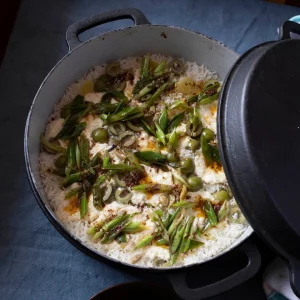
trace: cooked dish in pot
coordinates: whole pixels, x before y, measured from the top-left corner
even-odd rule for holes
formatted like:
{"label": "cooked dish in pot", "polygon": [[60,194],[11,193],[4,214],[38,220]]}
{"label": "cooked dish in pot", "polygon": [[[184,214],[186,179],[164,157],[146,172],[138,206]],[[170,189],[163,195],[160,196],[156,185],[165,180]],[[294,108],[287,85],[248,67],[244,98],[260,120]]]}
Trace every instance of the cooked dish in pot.
{"label": "cooked dish in pot", "polygon": [[187,265],[203,261],[220,253],[236,240],[248,226],[231,193],[220,160],[216,131],[217,102],[222,83],[218,79],[217,75],[202,65],[156,54],[139,57],[131,57],[102,66],[96,66],[75,83],[69,86],[61,100],[57,103],[41,138],[40,171],[44,189],[52,209],[67,229],[85,245],[99,252],[127,263],[152,267],[169,267],[175,265]]}

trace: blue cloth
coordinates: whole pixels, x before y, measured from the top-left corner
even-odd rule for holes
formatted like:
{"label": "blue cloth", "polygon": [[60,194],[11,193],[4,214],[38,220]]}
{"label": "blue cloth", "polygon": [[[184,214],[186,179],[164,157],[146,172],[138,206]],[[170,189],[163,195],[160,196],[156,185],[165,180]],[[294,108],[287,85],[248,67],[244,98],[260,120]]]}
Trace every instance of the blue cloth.
{"label": "blue cloth", "polygon": [[[101,290],[115,284],[138,279],[147,279],[146,274],[121,269],[116,265],[109,265],[104,262],[98,262],[82,253],[66,241],[51,225],[38,206],[28,184],[23,157],[23,135],[26,116],[33,98],[41,82],[56,62],[66,54],[65,32],[69,25],[85,17],[101,12],[124,7],[135,7],[142,10],[153,24],[173,25],[199,31],[225,43],[240,53],[259,43],[277,38],[277,29],[280,24],[291,17],[300,13],[300,8],[281,6],[257,0],[240,1],[236,0],[181,1],[154,0],[150,1],[126,0],[95,1],[91,0],[24,0],[21,4],[0,73],[1,119],[0,176],[1,188],[0,211],[0,299],[44,299],[86,299]],[[87,39],[90,35],[131,24],[131,21],[121,21],[105,25],[81,36]]]}

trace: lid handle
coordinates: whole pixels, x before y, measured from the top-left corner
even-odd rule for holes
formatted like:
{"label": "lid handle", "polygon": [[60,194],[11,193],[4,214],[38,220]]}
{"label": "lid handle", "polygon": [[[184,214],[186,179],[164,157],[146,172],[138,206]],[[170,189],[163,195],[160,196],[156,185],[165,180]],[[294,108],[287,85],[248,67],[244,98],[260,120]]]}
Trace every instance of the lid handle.
{"label": "lid handle", "polygon": [[280,30],[279,35],[281,40],[287,39],[291,39],[291,32],[293,33],[300,34],[300,24],[299,24],[295,22],[290,21],[286,21],[280,28]]}

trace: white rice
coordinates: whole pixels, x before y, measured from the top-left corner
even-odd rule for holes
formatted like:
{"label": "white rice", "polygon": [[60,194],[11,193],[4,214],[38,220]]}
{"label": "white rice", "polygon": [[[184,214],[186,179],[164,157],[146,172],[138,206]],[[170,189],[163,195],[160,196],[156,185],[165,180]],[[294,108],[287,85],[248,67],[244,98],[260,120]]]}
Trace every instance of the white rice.
{"label": "white rice", "polygon": [[[64,200],[64,196],[67,191],[74,187],[72,186],[62,191],[60,187],[61,178],[55,175],[50,174],[47,170],[53,167],[54,162],[58,155],[52,155],[45,152],[41,152],[40,157],[40,172],[44,189],[51,207],[54,212],[69,231],[81,240],[83,244],[91,248],[100,253],[105,253],[113,258],[129,263],[151,267],[155,266],[157,260],[169,260],[169,249],[153,245],[133,252],[134,244],[144,236],[150,233],[153,226],[152,222],[147,219],[148,207],[144,208],[142,213],[134,217],[134,220],[147,220],[148,229],[138,234],[131,234],[127,244],[119,244],[115,241],[107,245],[92,241],[87,234],[87,230],[92,222],[103,219],[109,215],[109,210],[117,211],[121,209],[131,213],[139,210],[131,205],[124,205],[120,204],[115,201],[105,206],[104,211],[99,211],[94,208],[90,198],[88,205],[88,213],[82,221],[78,211],[73,214],[71,214],[64,209],[69,204],[68,200]],[[203,237],[202,240],[205,244],[201,247],[184,255],[181,260],[179,258],[175,265],[186,265],[200,262],[217,255],[229,246],[240,236],[247,226],[239,224],[230,224],[227,222],[223,222],[215,228],[210,230],[207,238]],[[60,101],[55,105],[53,113],[49,118],[49,122],[46,127],[46,137],[55,136],[61,125],[60,114],[61,108],[72,101],[74,97],[78,94],[83,83],[87,80],[94,80],[105,72],[105,65],[99,65],[90,70],[80,79],[68,87]],[[209,70],[204,66],[191,62],[187,62],[187,68],[185,76],[189,77],[195,81],[205,81],[211,78],[217,78],[217,75]],[[138,81],[141,58],[131,57],[120,61],[122,68],[127,69],[132,68],[135,72],[135,82]],[[151,59],[159,62],[164,59],[171,60],[171,58],[156,54],[151,56]],[[202,108],[201,117],[210,114],[211,105]],[[134,192],[133,203],[139,203],[143,201],[140,194]],[[215,113],[212,122],[207,122],[207,126],[215,131]],[[196,165],[200,169],[195,171],[201,174],[201,156],[200,153]],[[92,152],[102,151],[106,150],[107,145],[101,144],[101,149],[92,149]],[[166,97],[165,102],[170,104],[173,100],[172,97]],[[57,120],[57,129],[53,124],[53,120]],[[87,131],[91,132],[94,128],[91,128]],[[88,138],[92,138],[87,133]],[[186,152],[186,157],[190,154]]]}

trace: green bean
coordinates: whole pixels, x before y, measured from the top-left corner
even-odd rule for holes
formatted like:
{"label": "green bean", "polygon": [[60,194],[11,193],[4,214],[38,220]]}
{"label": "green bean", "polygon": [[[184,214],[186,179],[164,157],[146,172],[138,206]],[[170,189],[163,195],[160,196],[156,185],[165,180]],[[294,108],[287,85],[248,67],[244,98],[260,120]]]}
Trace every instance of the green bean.
{"label": "green bean", "polygon": [[93,167],[97,165],[98,165],[100,156],[100,152],[99,152],[95,154],[92,158],[89,163],[89,166]]}
{"label": "green bean", "polygon": [[139,249],[151,243],[152,241],[155,237],[156,236],[155,233],[153,233],[151,234],[146,236],[140,240],[137,244],[135,248],[135,250]]}
{"label": "green bean", "polygon": [[203,208],[209,221],[212,226],[216,226],[217,222],[217,217],[213,208],[210,201],[209,200],[205,200],[203,204]]}
{"label": "green bean", "polygon": [[165,132],[166,128],[167,128],[168,120],[167,112],[166,108],[164,108],[161,113],[160,118],[159,116],[159,120],[158,122],[160,126],[162,131]]}
{"label": "green bean", "polygon": [[76,195],[82,188],[83,187],[78,187],[76,188],[75,188],[71,190],[65,194],[65,199],[68,199]]}
{"label": "green bean", "polygon": [[201,233],[204,233],[205,232],[212,226],[209,220],[210,219],[206,219],[204,225],[201,230]]}
{"label": "green bean", "polygon": [[194,216],[189,216],[188,220],[186,224],[183,236],[182,241],[180,245],[179,251],[180,253],[184,253],[188,251],[190,244],[190,237],[191,229],[193,222],[195,218]]}
{"label": "green bean", "polygon": [[187,220],[186,221],[186,217],[178,226],[176,233],[172,242],[171,248],[170,251],[173,255],[175,253],[177,249],[180,245],[181,241],[183,237],[184,232]]}
{"label": "green bean", "polygon": [[195,96],[190,96],[192,97],[188,98],[187,102],[190,103],[197,102],[198,100],[199,95],[193,95]]}
{"label": "green bean", "polygon": [[56,136],[55,139],[63,139],[67,140],[77,136],[80,135],[86,124],[84,123],[77,124],[81,118],[82,118],[86,115],[93,109],[93,105],[91,103],[85,102],[84,101],[84,97],[79,95],[75,97],[73,101],[62,109],[62,114],[63,112],[65,120],[63,126],[63,127]]}
{"label": "green bean", "polygon": [[99,186],[107,179],[106,175],[100,175],[95,182],[94,185],[98,185]]}
{"label": "green bean", "polygon": [[154,73],[154,75],[161,75],[162,73],[163,72],[164,72],[166,65],[166,61],[164,60],[155,68]]}
{"label": "green bean", "polygon": [[219,87],[220,85],[220,83],[215,79],[210,79],[204,83],[203,88],[205,90],[209,88],[215,87]]}
{"label": "green bean", "polygon": [[87,171],[86,170],[81,172],[71,174],[65,178],[62,182],[62,187],[66,187],[76,182],[81,181],[83,177],[87,175]]}
{"label": "green bean", "polygon": [[120,243],[126,243],[127,241],[127,239],[126,234],[122,232],[117,238],[117,242]]}
{"label": "green bean", "polygon": [[200,105],[205,105],[211,103],[216,100],[218,99],[219,93],[215,94],[209,97],[204,98],[201,100],[199,102]]}
{"label": "green bean", "polygon": [[181,201],[185,200],[187,195],[187,186],[185,185],[183,185],[182,188],[179,199]]}
{"label": "green bean", "polygon": [[60,145],[46,140],[44,136],[41,133],[40,139],[41,143],[46,150],[51,153],[65,153],[68,151],[65,148],[60,146]]}
{"label": "green bean", "polygon": [[174,220],[177,216],[181,210],[180,206],[179,208],[176,208],[175,212],[173,214],[172,213],[168,222],[168,225],[165,227],[169,227]]}
{"label": "green bean", "polygon": [[188,185],[188,183],[186,181],[177,170],[169,166],[168,166],[172,173],[172,174],[177,181],[183,185],[189,186]]}
{"label": "green bean", "polygon": [[94,242],[95,241],[100,238],[103,237],[104,233],[105,235],[105,230],[104,232],[101,228],[101,230],[95,233],[93,237]]}
{"label": "green bean", "polygon": [[93,227],[90,227],[87,232],[88,235],[95,235],[97,233],[97,229],[94,225]]}
{"label": "green bean", "polygon": [[159,153],[158,152],[150,151],[138,151],[140,152],[135,152],[135,155],[141,160],[152,163],[158,163],[162,164],[167,162],[167,158]]}
{"label": "green bean", "polygon": [[89,157],[89,141],[86,137],[86,136],[82,134],[80,137],[79,145],[81,156],[82,161],[86,164],[88,164],[90,160]]}
{"label": "green bean", "polygon": [[151,83],[147,85],[139,91],[139,93],[134,96],[134,99],[138,100],[150,93],[155,87],[155,82],[151,82]]}
{"label": "green bean", "polygon": [[216,162],[220,164],[221,164],[221,161],[219,151],[217,147],[210,145],[209,144],[212,159]]}
{"label": "green bean", "polygon": [[204,243],[199,241],[191,240],[190,242],[189,249],[187,250],[192,250],[198,248],[200,246],[204,245]]}
{"label": "green bean", "polygon": [[101,243],[111,243],[122,231],[130,222],[131,221],[125,220],[120,224],[116,225],[111,231],[109,231],[106,233],[101,241]]}
{"label": "green bean", "polygon": [[141,79],[144,79],[148,77],[149,75],[150,62],[150,58],[148,54],[144,56],[142,60],[141,69]]}
{"label": "green bean", "polygon": [[125,226],[125,228],[123,230],[124,233],[128,233],[129,234],[133,233],[140,232],[146,229],[146,226],[145,226],[141,224],[139,223],[141,222],[132,222]]}
{"label": "green bean", "polygon": [[178,141],[179,140],[178,137],[178,132],[177,134],[176,129],[175,127],[169,137],[168,143],[168,147],[171,149],[175,149],[177,147]]}
{"label": "green bean", "polygon": [[156,244],[159,245],[167,245],[170,243],[168,241],[162,238],[161,238],[157,240]]}
{"label": "green bean", "polygon": [[171,266],[174,265],[174,264],[176,261],[179,255],[179,251],[174,252],[176,253],[171,254],[170,261]]}
{"label": "green bean", "polygon": [[156,136],[155,130],[148,124],[145,120],[141,119],[141,123],[143,124],[141,124],[143,128],[149,135]]}
{"label": "green bean", "polygon": [[69,142],[67,152],[68,161],[66,174],[67,176],[68,177],[73,166],[74,167],[76,164],[76,145],[77,143],[75,139],[74,139]]}
{"label": "green bean", "polygon": [[155,91],[155,92],[150,98],[150,99],[141,105],[142,110],[143,109],[146,109],[152,106],[154,103],[160,96],[167,87],[168,87],[169,83],[167,82],[163,84]]}
{"label": "green bean", "polygon": [[148,183],[150,184],[145,184],[137,185],[131,188],[134,190],[143,192],[147,192],[156,193],[154,192],[161,193],[167,193],[171,192],[174,188],[174,186],[170,185],[159,184],[153,183]]}
{"label": "green bean", "polygon": [[181,214],[177,216],[170,225],[168,229],[168,235],[171,236],[171,235],[180,223],[184,217],[184,216],[185,215]]}
{"label": "green bean", "polygon": [[165,228],[167,228],[170,221],[170,219],[172,215],[170,214],[164,214],[162,218],[161,219],[162,223]]}
{"label": "green bean", "polygon": [[189,108],[185,101],[181,100],[179,100],[175,101],[172,105],[170,105],[169,109],[171,110],[176,108],[177,109],[182,108],[188,110]]}
{"label": "green bean", "polygon": [[[86,122],[83,122],[81,123],[69,125],[66,125],[66,122],[65,124],[61,131],[59,132],[55,138],[55,139],[70,140],[70,139],[78,137],[82,132],[85,128],[87,124]],[[66,130],[64,129],[67,128]]]}
{"label": "green bean", "polygon": [[155,125],[157,129],[156,132],[156,136],[159,141],[164,145],[166,144],[165,135],[159,124],[156,122],[155,121]]}
{"label": "green bean", "polygon": [[140,116],[141,112],[139,108],[137,107],[127,107],[125,108],[119,112],[113,115],[108,116],[106,120],[105,120],[107,124],[110,124],[121,121],[127,121]]}
{"label": "green bean", "polygon": [[106,113],[111,113],[115,112],[117,108],[119,105],[119,103],[112,103],[114,104],[106,103],[98,103],[94,104],[94,109],[95,113],[101,114]]}
{"label": "green bean", "polygon": [[125,102],[123,99],[122,101],[118,103],[118,105],[116,109],[113,113],[113,115],[118,113],[118,112],[122,111],[122,110],[125,106]]}
{"label": "green bean", "polygon": [[107,167],[105,166],[109,165],[110,159],[108,151],[106,150],[104,153],[103,161],[102,166],[103,167]]}
{"label": "green bean", "polygon": [[105,224],[102,228],[105,232],[111,229],[122,222],[130,216],[125,213],[127,212],[124,212],[122,213],[113,219],[109,222]]}
{"label": "green bean", "polygon": [[202,152],[206,161],[207,164],[210,165],[213,163],[212,155],[211,152],[211,148],[210,148],[208,143],[205,137],[203,136],[205,135],[201,135],[200,141],[201,143]]}
{"label": "green bean", "polygon": [[227,200],[225,200],[222,205],[218,213],[218,220],[219,222],[223,220],[227,213]]}
{"label": "green bean", "polygon": [[130,163],[134,165],[136,168],[138,170],[142,172],[144,171],[143,167],[140,164],[138,159],[135,154],[125,149],[123,150],[126,156]]}
{"label": "green bean", "polygon": [[86,216],[87,208],[87,197],[86,192],[83,192],[82,199],[81,197],[80,204],[80,217],[83,218],[84,218],[85,214]]}
{"label": "green bean", "polygon": [[96,209],[101,210],[103,209],[103,197],[104,191],[100,186],[100,184],[94,184],[92,191],[93,195],[93,204]]}
{"label": "green bean", "polygon": [[180,201],[172,205],[174,207],[181,207],[190,208],[195,207],[199,204],[195,202],[184,201]]}
{"label": "green bean", "polygon": [[185,112],[182,112],[176,115],[169,121],[168,128],[168,132],[170,132],[177,127],[178,127],[178,126],[182,121],[184,117]]}
{"label": "green bean", "polygon": [[136,166],[129,165],[125,164],[108,164],[108,165],[101,167],[105,170],[116,170],[120,172],[123,172],[132,171],[136,169]]}
{"label": "green bean", "polygon": [[77,168],[80,169],[81,167],[81,156],[80,149],[78,143],[78,141],[76,141],[75,151],[76,161]]}

